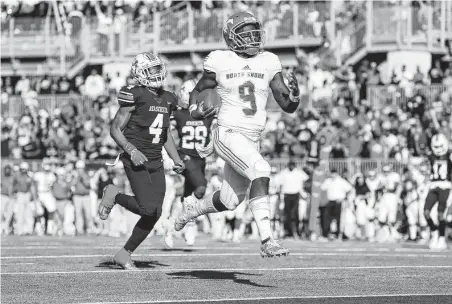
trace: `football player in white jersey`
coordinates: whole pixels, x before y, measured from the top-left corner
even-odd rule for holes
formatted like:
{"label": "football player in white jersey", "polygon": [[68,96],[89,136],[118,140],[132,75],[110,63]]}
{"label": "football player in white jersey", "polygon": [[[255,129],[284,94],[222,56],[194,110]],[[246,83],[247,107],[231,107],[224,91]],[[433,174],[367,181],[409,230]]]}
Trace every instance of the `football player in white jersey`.
{"label": "football player in white jersey", "polygon": [[47,229],[47,233],[51,235],[56,233],[56,228],[54,224],[55,213],[56,209],[56,200],[51,191],[54,183],[56,182],[56,176],[51,170],[51,166],[45,159],[42,165],[43,171],[39,171],[34,174],[33,178],[35,182],[38,193],[38,198],[43,207],[47,210],[48,214]]}
{"label": "football player in white jersey", "polygon": [[251,13],[239,12],[230,17],[223,29],[223,36],[229,50],[213,51],[205,58],[203,75],[190,95],[190,112],[193,118],[201,120],[214,115],[216,109],[211,106],[204,106],[204,101],[198,101],[198,94],[207,89],[216,89],[221,98],[221,104],[218,111],[218,126],[213,132],[213,147],[218,155],[225,160],[224,179],[220,190],[208,195],[198,202],[192,198],[184,202],[184,207],[175,221],[175,230],[181,230],[189,220],[203,214],[233,210],[244,200],[249,187],[249,204],[259,231],[261,242],[261,257],[268,257],[288,255],[289,251],[273,238],[270,219],[271,215],[269,197],[269,187],[271,167],[259,152],[260,139],[266,123],[266,105],[270,87],[276,101],[286,113],[294,113],[298,107],[300,102],[298,84],[294,74],[289,75],[287,87],[284,81],[281,63],[276,55],[262,50],[264,35],[262,25]]}
{"label": "football player in white jersey", "polygon": [[395,240],[397,233],[395,227],[398,208],[400,200],[401,189],[401,178],[399,174],[392,170],[392,165],[387,165],[383,167],[384,176],[383,179],[383,190],[384,192],[380,199],[378,211],[378,220],[380,224],[381,228],[380,230],[384,229],[385,226],[389,226],[390,240]]}

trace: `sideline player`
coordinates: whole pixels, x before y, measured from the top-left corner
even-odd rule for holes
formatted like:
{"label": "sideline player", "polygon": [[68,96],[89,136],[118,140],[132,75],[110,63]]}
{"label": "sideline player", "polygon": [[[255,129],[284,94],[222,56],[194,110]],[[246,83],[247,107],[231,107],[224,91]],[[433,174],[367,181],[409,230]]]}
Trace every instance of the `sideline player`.
{"label": "sideline player", "polygon": [[57,179],[55,174],[51,170],[51,166],[48,161],[49,160],[44,159],[42,165],[43,171],[39,171],[33,174],[33,178],[36,186],[38,198],[43,207],[47,210],[48,214],[47,226],[45,230],[47,234],[51,235],[55,235],[57,231],[54,221],[55,220],[56,206],[56,200],[51,191],[52,188]]}
{"label": "sideline player", "polygon": [[285,112],[294,113],[298,107],[300,101],[297,81],[293,73],[289,76],[288,83],[289,88],[285,86],[280,59],[272,53],[263,51],[264,33],[261,23],[251,13],[240,12],[230,16],[223,29],[223,36],[229,50],[219,50],[211,52],[205,60],[203,75],[190,95],[190,112],[192,117],[198,120],[202,120],[215,114],[216,110],[213,106],[204,106],[204,101],[198,102],[198,96],[203,90],[216,88],[221,98],[221,105],[218,112],[218,127],[213,131],[211,148],[226,162],[224,168],[224,179],[220,190],[210,194],[198,202],[190,196],[185,200],[182,211],[175,220],[175,229],[180,230],[191,220],[203,214],[233,210],[243,201],[249,188],[249,202],[261,239],[261,257],[288,255],[289,251],[273,238],[270,217],[269,186],[271,167],[259,152],[260,139],[266,123],[266,104],[270,87],[274,98]]}
{"label": "sideline player", "polygon": [[120,107],[111,125],[110,134],[115,141],[124,151],[121,156],[125,171],[130,183],[134,196],[121,193],[118,188],[112,185],[105,186],[103,197],[98,209],[99,217],[105,221],[116,203],[135,214],[141,216],[133,230],[131,235],[125,246],[116,253],[114,261],[125,269],[135,269],[131,255],[150,233],[161,214],[166,187],[162,156],[162,146],[176,165],[172,169],[181,174],[185,167],[177,152],[177,149],[169,128],[171,113],[177,101],[175,95],[161,88],[166,76],[166,69],[161,59],[151,53],[139,53],[132,62],[131,74],[138,84],[121,88],[118,95],[118,100]]}
{"label": "sideline player", "polygon": [[[452,186],[451,178],[452,166],[452,154],[449,150],[449,142],[445,135],[440,133],[433,136],[431,142],[431,146],[432,154],[428,156],[431,170],[429,188],[424,207],[424,215],[430,228],[431,236],[429,247],[431,249],[446,249],[447,246],[445,238],[447,205]],[[434,222],[431,215],[431,212],[436,203],[438,203],[438,227]]]}
{"label": "sideline player", "polygon": [[[187,80],[181,87],[179,99],[181,108],[177,111],[173,112],[172,120],[178,133],[179,141],[178,149],[180,157],[185,162],[185,171],[182,173],[185,178],[183,199],[191,195],[197,200],[202,199],[206,193],[207,181],[205,177],[205,173],[206,163],[205,159],[200,157],[197,149],[204,149],[210,140],[211,128],[214,117],[210,117],[203,120],[197,120],[191,117],[189,110],[188,112],[190,94],[196,86],[195,80]],[[197,232],[197,226],[195,221],[191,221],[187,226],[185,231],[187,244],[193,246]],[[172,243],[172,229],[166,233],[165,242],[170,248]]]}
{"label": "sideline player", "polygon": [[[395,225],[401,194],[402,189],[401,182],[401,177],[398,173],[394,171],[392,165],[387,165],[383,167],[383,180],[382,178],[383,193],[379,201],[378,208],[378,213],[377,217],[380,225],[379,235],[381,236],[380,241],[394,241],[397,239],[398,235]],[[384,232],[385,232],[387,226],[389,229],[389,235],[385,238]]]}

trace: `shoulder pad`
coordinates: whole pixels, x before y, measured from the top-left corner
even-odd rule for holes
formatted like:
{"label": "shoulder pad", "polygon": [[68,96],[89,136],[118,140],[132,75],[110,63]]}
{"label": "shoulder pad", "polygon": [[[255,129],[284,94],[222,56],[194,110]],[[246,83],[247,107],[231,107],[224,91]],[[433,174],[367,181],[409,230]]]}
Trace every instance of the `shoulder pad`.
{"label": "shoulder pad", "polygon": [[204,70],[210,71],[216,73],[218,69],[218,65],[222,62],[224,62],[228,51],[216,50],[217,51],[213,51],[205,58],[204,63]]}
{"label": "shoulder pad", "polygon": [[282,65],[280,60],[278,56],[273,53],[266,51],[261,54],[264,64],[268,67],[269,75],[270,80],[278,73],[282,71]]}
{"label": "shoulder pad", "polygon": [[118,103],[122,106],[130,106],[134,104],[135,102],[135,98],[133,93],[132,92],[133,86],[125,86],[120,89],[120,90],[117,97],[118,101]]}

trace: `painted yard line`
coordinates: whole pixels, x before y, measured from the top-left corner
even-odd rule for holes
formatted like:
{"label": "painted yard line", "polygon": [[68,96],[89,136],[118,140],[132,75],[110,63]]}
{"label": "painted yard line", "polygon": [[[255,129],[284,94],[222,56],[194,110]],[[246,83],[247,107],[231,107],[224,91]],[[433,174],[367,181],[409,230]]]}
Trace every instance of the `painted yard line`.
{"label": "painted yard line", "polygon": [[[81,246],[64,246],[63,244],[58,246],[1,246],[1,250],[17,250],[26,249],[24,250],[35,249],[82,249],[86,251],[87,247]],[[178,247],[174,249],[181,250],[235,250],[252,249],[249,247],[226,247],[228,246],[222,247],[192,247],[186,246],[188,247]],[[111,245],[106,246],[89,246],[89,249],[116,249],[121,248],[122,245],[115,246]],[[166,248],[159,246],[160,247],[154,246],[140,246],[139,249],[156,250],[163,250]]]}
{"label": "painted yard line", "polygon": [[1,266],[8,266],[23,265],[32,265],[37,263],[29,262],[18,262],[16,263],[0,263]]}
{"label": "painted yard line", "polygon": [[149,269],[127,270],[120,269],[102,270],[74,271],[59,271],[37,272],[7,272],[1,273],[2,276],[7,275],[39,275],[68,274],[77,274],[100,273],[124,273],[157,272],[182,272],[205,271],[249,271],[261,272],[272,271],[298,271],[333,270],[365,270],[398,269],[452,269],[452,265],[434,265],[430,266],[426,265],[399,265],[395,266],[351,266],[329,267],[298,267],[276,268],[202,268],[167,268]]}
{"label": "painted yard line", "polygon": [[240,302],[245,301],[251,301],[274,300],[294,300],[301,299],[299,300],[314,299],[334,299],[353,298],[357,299],[366,298],[376,298],[393,297],[397,298],[404,297],[415,297],[419,296],[422,297],[445,296],[452,296],[452,294],[377,294],[379,295],[372,294],[367,295],[354,295],[320,296],[293,296],[289,297],[285,296],[279,297],[266,297],[232,298],[208,299],[194,299],[162,300],[158,300],[130,301],[106,302],[97,302],[79,303],[82,304],[136,304],[141,303],[145,304],[160,303],[182,303],[205,302],[217,302],[236,301]]}
{"label": "painted yard line", "polygon": [[[319,251],[338,252],[410,252],[414,251],[418,253],[425,252],[432,253],[436,252],[443,253],[452,253],[452,250],[437,250],[437,251],[425,248],[371,248],[373,247],[365,248],[338,248],[316,247],[300,247],[299,250],[315,252]],[[87,248],[83,246],[64,246],[63,244],[58,246],[1,246],[1,250],[20,250],[41,249],[45,250],[54,249],[81,249],[86,250]],[[254,250],[254,247],[190,247],[177,247],[173,250]],[[121,245],[116,246],[112,245],[106,246],[89,246],[89,249],[118,249]],[[157,251],[165,250],[167,248],[152,246],[143,246],[138,249],[154,250]]]}
{"label": "painted yard line", "polygon": [[[361,252],[353,253],[320,252],[296,252],[294,253],[290,253],[290,256],[361,256],[384,257],[426,257],[445,258],[449,256],[445,254],[425,254],[421,253],[417,254],[399,253],[363,253]],[[156,253],[154,254],[133,254],[133,257],[186,257],[231,256],[260,256],[256,253]],[[10,260],[33,259],[56,259],[79,258],[111,258],[113,255],[99,254],[91,254],[89,255],[52,255],[42,256],[38,255],[34,256],[4,256],[0,257],[1,260]]]}

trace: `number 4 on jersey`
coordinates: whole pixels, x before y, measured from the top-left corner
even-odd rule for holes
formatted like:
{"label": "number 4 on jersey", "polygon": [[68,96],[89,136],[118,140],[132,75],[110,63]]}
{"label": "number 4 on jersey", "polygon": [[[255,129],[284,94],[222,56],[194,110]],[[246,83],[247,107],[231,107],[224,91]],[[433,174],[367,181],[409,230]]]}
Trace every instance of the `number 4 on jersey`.
{"label": "number 4 on jersey", "polygon": [[163,114],[158,114],[157,116],[150,127],[149,128],[149,134],[154,135],[155,135],[152,142],[153,143],[155,144],[160,142],[160,137],[162,132],[163,122]]}

